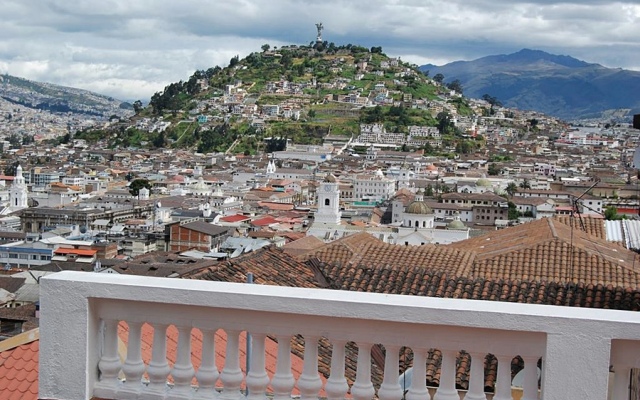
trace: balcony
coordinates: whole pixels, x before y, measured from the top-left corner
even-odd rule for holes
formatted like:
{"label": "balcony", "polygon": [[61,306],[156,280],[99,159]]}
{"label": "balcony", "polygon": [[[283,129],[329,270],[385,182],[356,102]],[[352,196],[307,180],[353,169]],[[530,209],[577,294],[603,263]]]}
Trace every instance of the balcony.
{"label": "balcony", "polygon": [[[629,399],[630,368],[640,367],[640,316],[631,312],[494,302],[240,284],[72,272],[62,272],[41,279],[41,301],[39,390],[41,399],[177,399],[264,400],[265,394],[277,400],[290,399],[293,392],[304,400],[319,398],[369,400],[429,399],[440,400],[508,400]],[[405,391],[399,382],[400,350],[404,345],[413,351],[413,377],[426,376],[428,349],[438,348],[442,354],[438,388],[428,388],[425,379],[413,379]],[[498,361],[494,394],[485,394],[484,355],[491,353]],[[517,354],[524,362],[522,391],[512,390],[511,361]],[[291,338],[304,338],[301,367],[297,378],[292,371]],[[319,375],[319,343],[331,342],[330,373]],[[241,367],[242,338],[251,333],[250,372],[245,375]],[[178,330],[174,363],[167,362],[167,328]],[[150,360],[142,361],[142,330],[154,330]],[[372,382],[372,347],[382,357],[381,382]],[[459,369],[468,369],[468,390],[459,390],[455,382]],[[359,349],[352,365],[345,362],[345,349],[351,346]],[[214,338],[224,332],[226,339],[223,361]],[[202,351],[193,363],[192,344],[197,331]],[[118,343],[118,327],[126,325],[128,332],[125,348]],[[462,349],[470,355],[465,366],[455,357]],[[276,338],[277,350],[266,355],[265,346]],[[539,384],[537,363],[542,358],[542,374]],[[273,367],[264,366],[267,357],[275,358]],[[353,372],[351,383],[345,378],[345,370]]]}

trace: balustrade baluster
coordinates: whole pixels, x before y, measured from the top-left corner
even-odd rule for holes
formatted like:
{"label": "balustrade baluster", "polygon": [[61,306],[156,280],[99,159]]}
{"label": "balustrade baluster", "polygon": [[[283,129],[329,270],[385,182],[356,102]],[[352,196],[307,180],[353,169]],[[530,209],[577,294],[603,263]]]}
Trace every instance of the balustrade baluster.
{"label": "balustrade baluster", "polygon": [[538,370],[537,365],[538,357],[523,357],[524,363],[523,395],[522,400],[538,400]]}
{"label": "balustrade baluster", "polygon": [[318,373],[318,337],[310,336],[305,336],[304,360],[303,371],[298,381],[298,385],[301,395],[301,400],[317,400],[319,392],[322,387],[322,382]]}
{"label": "balustrade baluster", "polygon": [[327,394],[328,400],[343,400],[345,397],[349,388],[345,375],[345,341],[332,340],[332,346],[333,344],[331,359],[331,365],[330,376],[325,386],[325,391]]}
{"label": "balustrade baluster", "polygon": [[276,369],[276,373],[271,382],[271,385],[274,391],[274,400],[291,400],[291,392],[295,384],[295,380],[291,370],[291,336],[277,336],[278,346],[278,355]]}
{"label": "balustrade baluster", "polygon": [[630,388],[630,375],[631,369],[627,367],[620,365],[615,365],[614,368],[615,373],[614,378],[613,399],[616,400],[620,399],[625,400],[629,398]]}
{"label": "balustrade baluster", "polygon": [[355,400],[371,400],[375,394],[375,390],[371,381],[371,350],[372,344],[368,343],[358,343],[357,370],[356,375],[356,379],[351,389],[351,393]]}
{"label": "balustrade baluster", "polygon": [[124,383],[118,392],[117,398],[125,400],[132,399],[137,399],[142,389],[142,384],[141,380],[145,370],[145,365],[141,357],[141,334],[142,322],[127,322],[129,329],[127,348],[127,356],[122,369],[126,379]]}
{"label": "balustrade baluster", "polygon": [[511,385],[511,367],[512,357],[508,356],[503,356],[499,355],[501,356],[497,356],[498,362],[497,381],[495,385],[495,395],[493,400],[512,400]]}
{"label": "balustrade baluster", "polygon": [[451,350],[442,350],[442,360],[439,386],[434,397],[434,400],[459,400],[459,395],[456,386],[456,352]]}
{"label": "balustrade baluster", "polygon": [[234,330],[227,330],[227,342],[225,360],[225,365],[219,377],[223,384],[223,390],[220,396],[221,399],[230,400],[236,400],[244,397],[240,391],[243,378],[243,373],[239,365],[239,337],[240,331]]}
{"label": "balustrade baluster", "polygon": [[251,341],[250,370],[246,378],[246,383],[248,391],[247,399],[252,400],[266,400],[266,389],[270,380],[265,368],[265,341],[266,335],[262,334],[251,334]]}
{"label": "balustrade baluster", "polygon": [[94,396],[104,398],[114,398],[121,385],[121,382],[118,377],[121,367],[121,362],[118,353],[118,335],[117,331],[119,322],[116,320],[104,320],[103,325],[104,341],[102,354],[98,365],[100,373],[99,381],[95,384]]}
{"label": "balustrade baluster", "polygon": [[416,348],[413,352],[413,364],[412,379],[410,387],[406,396],[406,400],[423,400],[430,397],[429,396],[426,383],[426,350]]}
{"label": "balustrade baluster", "polygon": [[485,354],[473,352],[471,355],[471,364],[470,371],[469,388],[464,400],[488,400],[484,391],[485,378],[484,374],[485,360]]}
{"label": "balustrade baluster", "polygon": [[176,361],[171,372],[174,382],[174,387],[168,392],[167,399],[176,400],[183,400],[190,399],[194,393],[191,384],[194,377],[195,373],[191,360],[191,334],[192,328],[185,326],[177,326],[179,334]]}
{"label": "balustrade baluster", "polygon": [[216,398],[218,394],[214,388],[219,376],[219,372],[215,363],[215,342],[216,330],[207,330],[201,329],[202,335],[202,345],[201,364],[196,374],[196,377],[198,381],[198,389],[194,397],[196,399],[212,399]]}
{"label": "balustrade baluster", "polygon": [[167,325],[161,324],[152,324],[154,330],[153,337],[152,358],[148,366],[147,372],[149,379],[149,385],[143,391],[140,397],[141,400],[156,400],[165,398],[167,391],[167,378],[170,372],[170,368],[166,356],[166,333]]}
{"label": "balustrade baluster", "polygon": [[[391,346],[385,345],[385,361],[383,381],[378,391],[378,397],[382,400],[398,400],[402,398],[403,393],[403,389],[398,381],[399,377],[398,370],[399,372],[399,356],[400,346]],[[426,372],[425,374],[425,384],[426,382]]]}

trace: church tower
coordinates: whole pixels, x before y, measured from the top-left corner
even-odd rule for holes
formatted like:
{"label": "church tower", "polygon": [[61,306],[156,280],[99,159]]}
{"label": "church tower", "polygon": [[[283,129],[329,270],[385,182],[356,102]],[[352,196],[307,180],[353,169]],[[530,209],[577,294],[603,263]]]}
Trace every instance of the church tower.
{"label": "church tower", "polygon": [[274,160],[270,160],[268,163],[266,170],[267,177],[271,178],[276,172],[276,166]]}
{"label": "church tower", "polygon": [[320,185],[317,190],[317,196],[318,200],[317,204],[318,210],[314,216],[315,223],[336,224],[340,224],[341,216],[339,201],[340,196],[339,183],[336,178],[336,177],[330,174]]}
{"label": "church tower", "polygon": [[28,207],[28,195],[26,183],[24,178],[22,174],[23,170],[20,164],[16,169],[16,174],[12,184],[9,192],[10,202],[10,208],[16,210],[23,209]]}

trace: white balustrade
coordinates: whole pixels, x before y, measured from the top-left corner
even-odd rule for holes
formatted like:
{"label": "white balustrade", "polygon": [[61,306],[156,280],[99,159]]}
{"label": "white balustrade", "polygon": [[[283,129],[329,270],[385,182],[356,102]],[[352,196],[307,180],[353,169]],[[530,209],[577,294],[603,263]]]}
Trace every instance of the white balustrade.
{"label": "white balustrade", "polygon": [[520,400],[538,400],[538,366],[537,368],[538,357],[531,357],[523,356],[524,366],[523,392],[523,396]]}
{"label": "white balustrade", "polygon": [[318,398],[319,391],[322,389],[322,382],[318,374],[318,337],[310,336],[305,336],[304,363],[303,371],[297,383],[300,391],[302,400],[313,400]]}
{"label": "white balustrade", "polygon": [[499,355],[497,356],[498,362],[498,367],[495,387],[495,391],[494,400],[512,400],[511,379],[511,368],[512,356]]}
{"label": "white balustrade", "polygon": [[[413,350],[413,364],[412,379],[410,387],[406,395],[406,400],[422,400],[429,397],[426,381],[426,360],[427,350],[423,349],[415,348]],[[397,368],[397,363],[395,367]]]}
{"label": "white balustrade", "polygon": [[328,400],[341,400],[345,398],[349,388],[345,374],[345,349],[346,341],[336,340],[332,340],[331,371],[330,376],[325,386],[325,392],[326,390]]}
{"label": "white balustrade", "polygon": [[218,380],[219,374],[215,358],[215,345],[216,329],[201,329],[202,335],[202,343],[201,364],[196,374],[196,376],[198,383],[198,390],[194,397],[195,399],[202,400],[207,399],[209,400],[217,397],[217,393],[215,389],[215,385]]}
{"label": "white balustrade", "polygon": [[469,384],[469,389],[464,399],[467,400],[487,400],[487,397],[484,391],[485,379],[484,373],[485,365],[485,354],[476,352],[471,352],[471,360]]}
{"label": "white balustrade", "polygon": [[[433,400],[457,400],[460,395],[456,387],[456,355],[463,348],[471,353],[467,400],[485,400],[484,360],[487,353],[499,355],[494,400],[511,400],[511,360],[519,354],[524,361],[523,400],[538,400],[537,362],[543,358],[540,398],[547,400],[588,399],[606,400],[608,392],[609,369],[612,364],[616,375],[612,388],[615,400],[628,394],[629,369],[640,367],[640,320],[635,313],[614,311],[448,299],[235,284],[187,280],[63,272],[41,279],[40,368],[40,397],[54,399],[103,398],[152,400],[178,398],[233,400],[264,400],[269,386],[274,400],[290,400],[295,385],[292,360],[303,369],[297,384],[302,399],[309,400],[325,395],[330,400],[344,400],[349,390],[345,373],[345,345],[354,341],[358,347],[355,377],[350,393],[354,400],[371,400],[376,394],[382,400],[399,400],[404,396],[399,381],[399,349],[406,345],[413,349],[413,380],[406,395],[406,400],[429,400],[426,378],[427,347],[441,350],[440,383]],[[322,393],[324,377],[318,375],[318,338],[327,337],[332,342],[331,370]],[[245,375],[240,365],[240,335],[251,331],[252,348],[249,375]],[[141,350],[142,328],[145,323],[154,327],[149,365],[144,364]],[[380,343],[385,349],[383,374],[372,376],[372,343]],[[227,333],[224,366],[219,373],[216,363],[216,331]],[[167,360],[167,332],[170,325],[178,328],[178,346],[175,360]],[[305,343],[303,361],[292,354],[291,338],[300,334]],[[277,338],[277,358],[265,363],[267,336]],[[195,340],[200,340],[195,330],[202,332],[201,364],[194,366],[191,360]],[[119,345],[118,325],[126,323],[130,332],[120,338],[127,343]],[[265,366],[275,363],[275,371],[268,371]],[[166,383],[172,376],[173,388]],[[147,383],[142,380],[146,368]],[[270,384],[268,372],[273,374]]]}
{"label": "white balustrade", "polygon": [[115,398],[116,394],[121,386],[121,381],[117,378],[121,368],[121,362],[118,353],[118,321],[113,319],[103,320],[103,332],[104,336],[103,343],[103,351],[98,365],[100,372],[100,379],[96,384],[94,392],[96,397],[107,398]]}
{"label": "white balustrade", "polygon": [[459,400],[458,392],[456,389],[456,352],[451,350],[442,350],[442,361],[440,377],[440,383],[433,400]]}
{"label": "white balustrade", "polygon": [[167,325],[161,324],[153,324],[153,339],[152,358],[147,369],[147,374],[149,378],[149,384],[147,388],[141,395],[141,400],[150,400],[165,399],[167,390],[167,377],[171,370],[167,361],[166,346],[166,335]]}
{"label": "white balustrade", "polygon": [[240,331],[236,330],[226,330],[227,336],[227,341],[225,361],[225,365],[220,375],[220,379],[223,384],[223,390],[220,396],[221,399],[228,400],[234,400],[239,399],[243,396],[240,391],[243,378],[243,374],[239,364],[239,339]]}
{"label": "white balustrade", "polygon": [[384,347],[386,348],[385,357],[384,376],[383,381],[378,392],[378,397],[382,400],[397,400],[403,397],[403,389],[399,382],[399,375],[398,371],[400,346],[388,345]]}
{"label": "white balustrade", "polygon": [[173,388],[167,393],[167,399],[172,400],[189,400],[193,395],[191,386],[191,382],[194,377],[195,373],[191,360],[191,334],[192,328],[185,326],[178,326],[178,341],[176,361],[171,371],[174,383]]}
{"label": "white balustrade", "polygon": [[141,380],[145,370],[145,365],[142,359],[141,352],[141,338],[142,322],[128,321],[129,330],[127,348],[127,356],[122,369],[126,379],[123,385],[117,393],[117,397],[124,400],[137,398],[142,389],[142,384]]}
{"label": "white balustrade", "polygon": [[246,377],[246,384],[249,393],[247,397],[250,400],[266,400],[266,390],[270,380],[265,368],[265,343],[266,335],[255,333],[251,335],[251,345],[250,370]]}
{"label": "white balustrade", "polygon": [[360,342],[358,345],[356,380],[351,388],[351,393],[355,400],[371,400],[375,394],[375,389],[371,380],[371,352],[372,344]]}
{"label": "white balustrade", "polygon": [[278,355],[275,375],[272,379],[271,383],[274,393],[274,400],[289,400],[291,397],[291,393],[295,384],[295,379],[291,371],[291,336],[278,335],[277,337],[278,345]]}

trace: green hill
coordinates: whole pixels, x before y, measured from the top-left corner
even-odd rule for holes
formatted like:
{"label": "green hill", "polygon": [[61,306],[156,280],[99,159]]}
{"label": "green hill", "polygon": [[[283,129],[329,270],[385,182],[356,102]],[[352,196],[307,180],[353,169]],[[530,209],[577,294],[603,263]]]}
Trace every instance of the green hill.
{"label": "green hill", "polygon": [[[383,123],[389,132],[405,132],[410,125],[437,126],[438,122],[427,104],[440,96],[439,86],[419,71],[417,67],[386,56],[378,46],[370,49],[354,45],[339,46],[325,43],[314,46],[288,46],[270,49],[268,45],[242,59],[234,56],[226,68],[217,67],[197,71],[185,81],[170,84],[161,92],[154,94],[146,108],[137,105],[138,112],[127,127],[121,126],[110,132],[83,132],[77,135],[91,141],[108,138],[108,147],[164,147],[189,148],[199,152],[225,151],[250,154],[267,149],[272,151],[275,141],[269,142],[266,138],[285,138],[300,144],[319,144],[326,135],[358,136],[360,123]],[[470,110],[464,99],[457,99],[455,104],[460,115],[469,114]],[[164,126],[165,131],[153,130],[155,126]]]}

